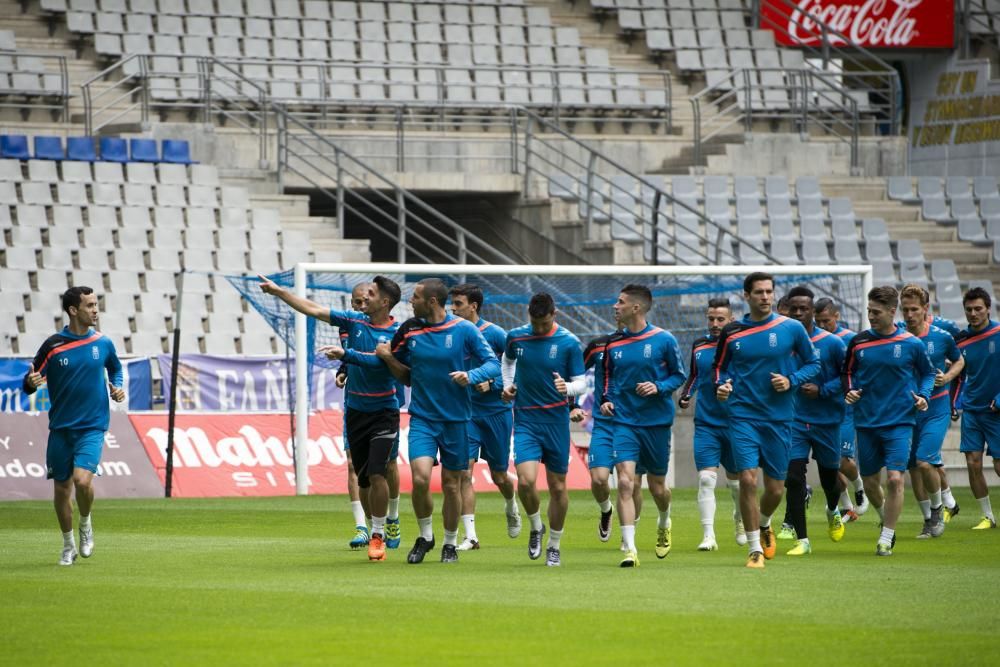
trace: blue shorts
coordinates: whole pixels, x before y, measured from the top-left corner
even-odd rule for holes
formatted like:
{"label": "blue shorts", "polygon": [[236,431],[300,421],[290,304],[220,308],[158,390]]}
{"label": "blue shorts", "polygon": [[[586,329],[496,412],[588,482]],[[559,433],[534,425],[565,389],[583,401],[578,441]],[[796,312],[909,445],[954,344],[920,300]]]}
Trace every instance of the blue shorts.
{"label": "blue shorts", "polygon": [[988,454],[995,459],[1000,458],[1000,414],[987,412],[976,412],[964,411],[962,416],[960,452],[982,452],[985,444]]}
{"label": "blue shorts", "polygon": [[490,470],[503,472],[508,469],[510,456],[512,423],[512,413],[509,409],[495,414],[479,417],[473,417],[468,424],[469,448],[469,460],[477,460],[481,457],[487,461]]}
{"label": "blue shorts", "polygon": [[[345,409],[342,432],[343,446],[345,454],[348,454],[350,450],[346,422],[347,424],[346,411]],[[397,430],[397,435],[390,453],[390,463],[394,462],[397,459],[398,455],[400,440],[399,432]]]}
{"label": "blue shorts", "polygon": [[63,483],[72,477],[74,468],[81,468],[96,474],[100,463],[106,431],[97,429],[57,429],[50,431],[46,453],[47,478]]}
{"label": "blue shorts", "polygon": [[839,424],[809,424],[797,421],[792,424],[791,444],[789,456],[790,460],[808,460],[811,451],[814,459],[820,467],[830,469],[839,470],[842,451],[840,445],[841,429]]}
{"label": "blue shorts", "polygon": [[761,467],[768,477],[781,481],[786,478],[789,460],[790,431],[791,427],[788,423],[742,420],[733,419],[730,425],[730,435],[732,450],[737,472]]}
{"label": "blue shorts", "polygon": [[568,471],[570,448],[569,423],[541,423],[526,421],[515,421],[513,435],[515,465],[532,461],[540,461],[545,465],[548,472],[563,475]]}
{"label": "blue shorts", "polygon": [[853,414],[846,416],[844,421],[840,427],[840,457],[845,458],[856,459],[857,455],[856,442],[856,432],[854,423]]}
{"label": "blue shorts", "polygon": [[609,470],[613,468],[615,455],[614,448],[613,422],[607,419],[594,419],[588,455],[588,468],[605,468]]}
{"label": "blue shorts", "polygon": [[637,472],[641,464],[644,474],[663,476],[667,474],[671,447],[671,426],[645,426],[639,427],[615,423],[613,434],[615,450],[615,463],[636,462]]}
{"label": "blue shorts", "polygon": [[915,468],[918,461],[927,463],[934,466],[942,465],[941,449],[950,424],[950,411],[946,410],[923,418],[926,413],[918,413],[916,423],[913,429],[912,440],[908,462],[908,468]]}
{"label": "blue shorts", "polygon": [[713,426],[695,423],[693,439],[694,461],[698,470],[717,467],[721,464],[727,472],[736,473],[728,427]]}
{"label": "blue shorts", "polygon": [[468,449],[467,422],[441,422],[428,420],[415,416],[411,416],[408,440],[410,461],[423,457],[429,457],[437,460],[440,451],[440,462],[445,469],[452,471],[463,471],[468,469]]}
{"label": "blue shorts", "polygon": [[906,470],[913,433],[913,426],[906,424],[879,428],[856,428],[858,444],[858,460],[860,475],[867,476],[878,474],[883,467],[887,469],[902,472]]}

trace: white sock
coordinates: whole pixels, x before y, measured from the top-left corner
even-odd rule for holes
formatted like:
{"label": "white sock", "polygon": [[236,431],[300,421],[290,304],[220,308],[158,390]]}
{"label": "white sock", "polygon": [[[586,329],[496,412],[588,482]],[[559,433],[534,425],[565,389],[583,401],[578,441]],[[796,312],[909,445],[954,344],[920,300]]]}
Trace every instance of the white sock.
{"label": "white sock", "polygon": [[850,485],[852,489],[855,493],[859,491],[863,491],[863,479],[859,476],[853,480],[849,480]]}
{"label": "white sock", "polygon": [[398,520],[399,516],[399,505],[400,499],[398,495],[394,498],[390,498],[388,502],[388,510],[387,519]]}
{"label": "white sock", "polygon": [[80,514],[80,529],[91,529],[91,515],[84,515]]}
{"label": "white sock", "polygon": [[931,500],[922,500],[917,502],[919,506],[925,521],[930,519],[931,511]]}
{"label": "white sock", "polygon": [[670,510],[669,505],[667,510],[658,512],[658,521],[657,525],[658,529],[668,529],[671,527]]}
{"label": "white sock", "polygon": [[543,526],[539,511],[534,514],[528,515],[528,517],[530,524],[531,530],[536,532],[541,530]]}
{"label": "white sock", "polygon": [[560,546],[560,542],[563,531],[561,530],[556,530],[552,529],[554,530],[550,530],[548,540],[548,548],[559,550]]}
{"label": "white sock", "polygon": [[423,518],[419,518],[417,519],[420,536],[429,541],[434,540],[432,523],[433,521],[433,515]]}
{"label": "white sock", "polygon": [[600,509],[602,513],[607,513],[612,511],[612,504],[609,498],[599,504]]}
{"label": "white sock", "polygon": [[976,499],[980,505],[983,515],[988,518],[995,521],[995,518],[992,511],[991,502],[988,494],[986,497]]}
{"label": "white sock", "polygon": [[739,480],[727,480],[727,486],[731,494],[734,507],[734,512],[740,513],[740,489]]}
{"label": "white sock", "polygon": [[478,541],[475,526],[475,518],[474,514],[469,514],[461,516],[466,538],[473,541]]}
{"label": "white sock", "polygon": [[766,528],[770,527],[772,515],[768,515],[761,512],[760,517],[760,528]]}
{"label": "white sock", "polygon": [[942,494],[940,490],[939,491],[930,493],[929,496],[930,507],[936,510],[942,508]]}
{"label": "white sock", "polygon": [[957,504],[951,491],[950,487],[945,487],[941,489],[942,498],[944,506],[949,509],[953,509]]}
{"label": "white sock", "polygon": [[353,501],[350,503],[355,525],[358,527],[363,527],[367,528],[367,524],[361,501]]}
{"label": "white sock", "polygon": [[384,536],[385,532],[384,529],[386,517],[377,517],[373,516],[372,521],[371,528],[373,536],[376,532],[377,533]]}
{"label": "white sock", "polygon": [[760,542],[760,530],[756,530],[752,531],[747,531],[746,534],[749,553],[759,552],[763,553]]}
{"label": "white sock", "polygon": [[452,531],[444,530],[444,544],[447,545],[457,546],[457,542],[458,530]]}
{"label": "white sock", "polygon": [[631,551],[635,551],[635,525],[621,525],[621,532],[622,538],[625,544],[626,550]]}
{"label": "white sock", "polygon": [[852,501],[851,494],[846,490],[841,493],[839,505],[842,509],[846,511],[854,509],[853,499]]}
{"label": "white sock", "polygon": [[69,531],[62,533],[64,541],[64,548],[75,547],[75,541],[73,529]]}
{"label": "white sock", "polygon": [[[875,509],[880,519],[880,521],[884,522],[884,505],[880,506],[875,506]],[[873,505],[874,507],[874,503],[872,503]]]}
{"label": "white sock", "polygon": [[514,495],[510,498],[505,498],[505,512],[510,515],[518,514],[518,510],[516,500]]}
{"label": "white sock", "polygon": [[701,524],[705,533],[714,532],[714,517],[716,510],[715,488],[717,481],[717,473],[710,471],[704,470],[699,472],[699,484],[697,494],[697,502],[700,515]]}
{"label": "white sock", "polygon": [[884,526],[881,531],[880,537],[878,541],[888,546],[891,546],[895,531],[894,529],[890,529]]}

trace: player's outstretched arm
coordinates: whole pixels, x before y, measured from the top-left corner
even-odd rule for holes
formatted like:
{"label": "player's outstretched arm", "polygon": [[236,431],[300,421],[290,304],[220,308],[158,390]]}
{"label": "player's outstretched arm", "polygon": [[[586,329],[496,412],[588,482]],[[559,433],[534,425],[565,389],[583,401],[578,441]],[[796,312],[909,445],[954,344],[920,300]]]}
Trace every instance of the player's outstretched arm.
{"label": "player's outstretched arm", "polygon": [[326,308],[310,300],[295,294],[286,288],[282,287],[260,274],[258,274],[261,289],[264,293],[272,295],[282,300],[292,308],[297,311],[306,315],[330,323],[330,311]]}

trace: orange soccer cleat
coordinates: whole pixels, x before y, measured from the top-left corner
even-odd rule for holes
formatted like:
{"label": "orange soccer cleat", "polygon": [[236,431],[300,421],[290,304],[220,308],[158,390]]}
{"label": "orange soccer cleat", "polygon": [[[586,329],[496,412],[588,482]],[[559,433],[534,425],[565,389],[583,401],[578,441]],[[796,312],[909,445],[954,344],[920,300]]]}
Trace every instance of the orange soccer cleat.
{"label": "orange soccer cleat", "polygon": [[385,543],[382,535],[378,533],[372,533],[368,546],[368,557],[370,561],[385,561]]}
{"label": "orange soccer cleat", "polygon": [[776,551],[776,537],[772,527],[770,526],[765,528],[761,526],[760,531],[760,540],[764,558],[770,560],[774,558]]}

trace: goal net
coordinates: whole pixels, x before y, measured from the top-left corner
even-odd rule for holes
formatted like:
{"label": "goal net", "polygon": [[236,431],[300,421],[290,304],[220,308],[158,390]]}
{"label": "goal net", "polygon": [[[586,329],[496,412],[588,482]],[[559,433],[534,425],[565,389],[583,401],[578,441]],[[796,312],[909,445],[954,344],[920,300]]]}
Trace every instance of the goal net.
{"label": "goal net", "polygon": [[[526,265],[474,265],[328,264],[308,263],[297,265],[296,269],[269,276],[273,281],[329,308],[350,309],[352,287],[384,274],[401,285],[402,299],[391,314],[400,322],[413,315],[408,301],[419,279],[438,276],[450,286],[465,283],[477,284],[484,292],[483,318],[508,330],[527,322],[527,303],[536,292],[549,292],[557,303],[557,321],[578,336],[584,345],[592,338],[615,330],[612,307],[625,283],[645,283],[654,295],[654,307],[648,317],[650,323],[673,332],[683,350],[688,350],[693,340],[705,333],[705,309],[709,298],[728,298],[737,319],[746,313],[742,284],[745,276],[754,271],[766,271],[775,276],[776,300],[795,285],[807,285],[818,297],[831,297],[838,306],[844,326],[856,330],[867,327],[865,296],[873,284],[870,266],[566,266]],[[311,377],[313,365],[335,365],[316,351],[322,346],[339,344],[339,330],[296,313],[279,299],[262,293],[256,277],[232,277],[228,278],[295,353],[295,377]],[[295,453],[297,494],[309,492],[305,445],[308,437],[309,383],[292,382],[296,415]]]}

